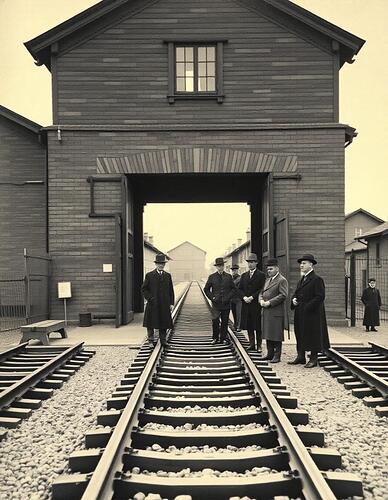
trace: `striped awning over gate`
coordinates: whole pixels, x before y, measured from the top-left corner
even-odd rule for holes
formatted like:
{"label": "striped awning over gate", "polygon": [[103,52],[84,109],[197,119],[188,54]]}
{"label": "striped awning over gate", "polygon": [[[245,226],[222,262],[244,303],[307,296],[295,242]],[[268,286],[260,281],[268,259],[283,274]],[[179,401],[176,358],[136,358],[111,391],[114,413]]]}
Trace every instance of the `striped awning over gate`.
{"label": "striped awning over gate", "polygon": [[227,148],[201,147],[182,147],[178,148],[155,149],[142,151],[127,156],[115,157],[97,157],[97,172],[103,174],[159,174],[164,173],[168,174],[187,173],[261,173],[275,172],[284,173],[294,173],[297,169],[297,156],[292,154],[272,154],[256,151]]}

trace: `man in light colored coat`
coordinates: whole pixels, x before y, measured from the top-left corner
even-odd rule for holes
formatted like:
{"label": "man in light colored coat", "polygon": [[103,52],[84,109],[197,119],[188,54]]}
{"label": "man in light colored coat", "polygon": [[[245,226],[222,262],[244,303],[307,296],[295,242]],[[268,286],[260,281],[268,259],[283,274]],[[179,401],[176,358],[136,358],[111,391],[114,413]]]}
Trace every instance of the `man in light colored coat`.
{"label": "man in light colored coat", "polygon": [[259,296],[259,301],[262,308],[263,334],[263,339],[266,339],[267,347],[267,355],[262,359],[267,360],[273,363],[279,363],[281,358],[282,342],[284,339],[284,329],[286,325],[286,301],[288,294],[288,283],[285,277],[280,273],[277,259],[273,258],[267,260],[267,278],[262,291]]}

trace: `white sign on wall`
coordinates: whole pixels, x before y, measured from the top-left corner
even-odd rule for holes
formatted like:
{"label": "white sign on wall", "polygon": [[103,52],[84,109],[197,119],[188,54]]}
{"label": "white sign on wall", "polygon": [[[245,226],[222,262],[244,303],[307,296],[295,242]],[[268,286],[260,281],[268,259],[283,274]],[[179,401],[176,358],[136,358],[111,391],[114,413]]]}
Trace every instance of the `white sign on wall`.
{"label": "white sign on wall", "polygon": [[111,264],[103,264],[103,272],[106,273],[112,273],[113,271],[113,265]]}
{"label": "white sign on wall", "polygon": [[58,298],[60,299],[64,299],[71,298],[71,282],[58,282]]}

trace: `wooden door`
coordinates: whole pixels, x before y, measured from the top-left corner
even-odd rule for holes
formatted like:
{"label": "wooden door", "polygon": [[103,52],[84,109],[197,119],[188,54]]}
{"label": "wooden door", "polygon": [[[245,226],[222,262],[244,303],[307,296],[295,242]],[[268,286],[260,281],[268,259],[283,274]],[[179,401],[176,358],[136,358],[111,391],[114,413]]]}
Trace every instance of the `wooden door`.
{"label": "wooden door", "polygon": [[269,173],[265,181],[262,192],[262,202],[261,206],[262,224],[262,267],[264,270],[267,259],[274,256],[274,227],[273,204],[273,180],[272,173]]}
{"label": "wooden door", "polygon": [[127,324],[133,320],[134,314],[134,202],[133,189],[126,176],[123,176],[122,185],[122,198],[123,202],[122,215],[123,222],[121,230],[122,246],[122,324]]}

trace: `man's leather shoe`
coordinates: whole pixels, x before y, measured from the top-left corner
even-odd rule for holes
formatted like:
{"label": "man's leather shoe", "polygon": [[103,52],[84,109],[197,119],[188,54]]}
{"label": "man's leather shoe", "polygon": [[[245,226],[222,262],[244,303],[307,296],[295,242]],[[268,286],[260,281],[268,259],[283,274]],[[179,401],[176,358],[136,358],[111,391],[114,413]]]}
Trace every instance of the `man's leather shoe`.
{"label": "man's leather shoe", "polygon": [[214,338],[211,342],[212,346],[213,345],[217,344],[218,341],[215,339]]}
{"label": "man's leather shoe", "polygon": [[376,332],[379,331],[375,328],[371,328],[370,332],[371,331]]}
{"label": "man's leather shoe", "polygon": [[247,350],[255,350],[255,345],[253,344],[249,344],[249,347],[248,345]]}
{"label": "man's leather shoe", "polygon": [[305,364],[307,359],[298,357],[292,361],[289,361],[288,364],[293,365],[301,364]]}
{"label": "man's leather shoe", "polygon": [[273,358],[270,361],[270,363],[279,363],[281,359],[280,356],[280,355],[275,354]]}
{"label": "man's leather shoe", "polygon": [[260,360],[272,360],[273,356],[274,355],[267,354],[267,355],[261,358]]}
{"label": "man's leather shoe", "polygon": [[308,368],[312,368],[317,366],[317,360],[311,360],[303,367]]}

